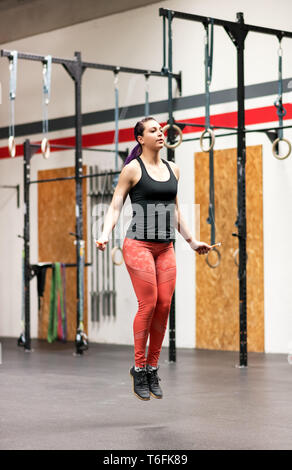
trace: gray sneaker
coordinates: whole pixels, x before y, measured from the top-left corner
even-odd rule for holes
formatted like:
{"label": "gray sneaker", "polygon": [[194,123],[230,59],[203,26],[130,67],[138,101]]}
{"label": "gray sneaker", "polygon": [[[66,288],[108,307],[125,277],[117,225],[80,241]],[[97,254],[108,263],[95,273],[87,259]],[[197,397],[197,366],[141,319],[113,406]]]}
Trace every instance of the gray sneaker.
{"label": "gray sneaker", "polygon": [[148,384],[147,373],[146,369],[142,369],[141,371],[136,371],[134,365],[130,370],[130,375],[132,376],[133,384],[133,391],[136,396],[140,399],[145,401],[150,400],[149,386]]}

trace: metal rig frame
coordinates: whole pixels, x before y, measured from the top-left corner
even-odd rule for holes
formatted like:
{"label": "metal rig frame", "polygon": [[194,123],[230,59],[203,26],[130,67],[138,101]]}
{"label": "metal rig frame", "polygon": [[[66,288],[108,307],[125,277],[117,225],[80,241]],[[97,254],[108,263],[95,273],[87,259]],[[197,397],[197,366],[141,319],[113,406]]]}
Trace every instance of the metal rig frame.
{"label": "metal rig frame", "polygon": [[[247,345],[247,305],[246,301],[247,293],[246,284],[247,280],[246,271],[246,264],[247,260],[246,253],[246,172],[245,168],[246,164],[245,119],[245,99],[244,76],[244,47],[246,37],[249,31],[276,36],[280,41],[283,37],[292,38],[292,32],[285,31],[245,24],[243,13],[237,13],[237,22],[233,22],[160,8],[159,15],[163,17],[163,70],[165,69],[166,61],[166,19],[168,22],[168,67],[169,77],[171,77],[172,71],[172,22],[174,18],[198,22],[206,26],[212,22],[216,25],[223,27],[237,49],[237,80],[238,128],[236,129],[237,139],[237,220],[235,224],[239,232],[233,235],[238,237],[239,243],[239,322],[240,326],[239,337],[239,367],[247,367],[248,358]],[[169,361],[175,361],[176,354],[175,347],[175,304],[173,299],[170,313],[169,334]],[[171,81],[169,78],[168,85],[168,92],[169,124],[176,124],[173,117],[173,102]],[[173,149],[168,149],[168,159],[174,161],[175,153]],[[169,133],[169,139],[170,143],[174,143],[174,133]]]}
{"label": "metal rig frame", "polygon": [[[156,71],[118,66],[107,65],[81,61],[81,52],[74,52],[75,59],[69,59],[52,57],[52,63],[62,65],[74,82],[75,89],[75,175],[76,201],[76,256],[77,278],[77,319],[76,330],[78,329],[79,323],[79,306],[80,304],[78,296],[79,288],[79,273],[81,268],[80,249],[80,242],[83,238],[83,223],[82,208],[83,204],[82,195],[82,165],[83,161],[82,154],[82,115],[81,106],[82,76],[86,69],[106,70],[116,73],[140,74],[148,77],[152,76],[168,78],[171,82],[175,78],[181,93],[181,73],[175,74],[169,71]],[[30,159],[33,153],[32,149],[35,148],[27,139],[24,144],[24,200],[25,204],[24,239],[25,263],[25,338],[24,347],[25,351],[31,351],[30,322],[30,287],[29,287],[31,276],[29,241],[30,222],[29,213],[29,187],[31,183],[29,180],[30,176]],[[45,56],[19,52],[18,55],[18,60],[25,60],[43,62],[47,59]],[[11,51],[5,50],[0,50],[0,56],[3,57],[11,58]],[[83,352],[76,350],[79,356]]]}

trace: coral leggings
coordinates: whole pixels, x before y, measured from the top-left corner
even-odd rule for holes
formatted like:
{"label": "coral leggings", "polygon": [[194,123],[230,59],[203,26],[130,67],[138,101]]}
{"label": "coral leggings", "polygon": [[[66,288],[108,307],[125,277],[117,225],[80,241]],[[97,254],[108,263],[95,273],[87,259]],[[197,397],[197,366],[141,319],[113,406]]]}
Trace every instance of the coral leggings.
{"label": "coral leggings", "polygon": [[[134,335],[135,365],[138,367],[145,367],[146,363],[152,366],[157,366],[166,329],[168,317],[170,309],[172,297],[175,288],[176,276],[176,262],[173,242],[150,242],[131,239],[125,237],[123,247],[123,257],[133,285],[138,302],[138,310],[134,319],[133,328]],[[147,357],[146,361],[146,345],[149,336],[149,344]]]}

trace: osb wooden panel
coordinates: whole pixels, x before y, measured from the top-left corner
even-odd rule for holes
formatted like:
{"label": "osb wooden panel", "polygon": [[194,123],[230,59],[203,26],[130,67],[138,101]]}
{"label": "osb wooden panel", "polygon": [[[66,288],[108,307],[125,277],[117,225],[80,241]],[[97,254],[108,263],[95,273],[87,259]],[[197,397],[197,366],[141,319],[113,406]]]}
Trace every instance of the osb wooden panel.
{"label": "osb wooden panel", "polygon": [[[205,260],[206,255],[196,255],[196,347],[204,349],[229,350],[239,351],[239,282],[237,277],[238,269],[234,262],[233,253],[238,247],[238,239],[232,236],[232,232],[237,232],[237,228],[234,224],[237,218],[237,149],[232,149],[214,151],[215,216],[216,230],[216,241],[222,241],[224,245],[220,247],[221,261],[219,267],[213,269],[208,266]],[[246,206],[247,228],[247,325],[248,351],[260,352],[264,350],[264,282],[263,259],[263,223],[262,180],[262,146],[257,146],[247,147],[246,160]],[[210,243],[210,225],[205,222],[208,216],[209,192],[209,156],[205,153],[195,153],[195,202],[200,205],[200,240]],[[211,261],[218,259],[209,257]]]}
{"label": "osb wooden panel", "polygon": [[[51,262],[76,263],[76,247],[74,243],[75,238],[68,232],[75,232],[75,181],[73,180],[54,182],[38,184],[38,232],[39,254],[39,262]],[[66,270],[66,299],[67,321],[67,339],[71,341],[75,340],[76,333],[77,319],[76,284],[76,267],[68,267]],[[39,338],[43,339],[47,339],[49,316],[50,294],[52,270],[49,268],[47,272],[44,298],[41,313],[39,311]],[[38,171],[38,179],[44,179],[71,176],[75,175],[75,167]],[[86,195],[86,183],[83,179],[83,238],[87,240]],[[85,268],[84,297],[84,326],[86,332],[87,330],[87,268]],[[85,258],[87,261],[87,248],[85,244]],[[85,165],[83,168],[83,174],[87,174]]]}

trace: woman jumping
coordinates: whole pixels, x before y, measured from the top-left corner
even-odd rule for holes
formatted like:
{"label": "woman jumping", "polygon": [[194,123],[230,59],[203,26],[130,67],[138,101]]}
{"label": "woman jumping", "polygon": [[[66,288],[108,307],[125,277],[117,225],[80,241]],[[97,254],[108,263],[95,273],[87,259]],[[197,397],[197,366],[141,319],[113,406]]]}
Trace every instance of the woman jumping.
{"label": "woman jumping", "polygon": [[[176,262],[173,244],[176,228],[197,254],[206,254],[212,247],[206,243],[194,240],[180,212],[177,197],[177,187],[180,174],[177,164],[160,158],[160,151],[164,145],[164,135],[158,122],[153,117],[147,117],[136,123],[134,130],[135,139],[138,143],[126,160],[104,221],[102,234],[96,243],[99,250],[104,250],[109,240],[109,236],[117,222],[128,193],[132,202],[133,216],[123,243],[123,256],[138,302],[138,309],[133,323],[135,364],[130,370],[133,382],[133,392],[140,400],[149,400],[151,396],[161,399],[163,395],[159,383],[160,379],[157,374],[159,358],[167,324],[171,303],[176,281]],[[146,358],[146,345],[149,336],[148,354]]]}

